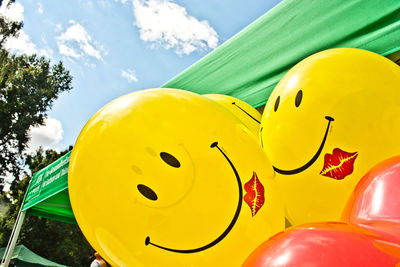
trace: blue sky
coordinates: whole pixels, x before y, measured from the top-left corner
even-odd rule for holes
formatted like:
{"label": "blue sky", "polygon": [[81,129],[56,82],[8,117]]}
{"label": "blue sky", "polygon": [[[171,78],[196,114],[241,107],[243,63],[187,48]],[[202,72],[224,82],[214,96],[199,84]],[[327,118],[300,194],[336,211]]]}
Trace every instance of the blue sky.
{"label": "blue sky", "polygon": [[6,46],[11,52],[44,55],[54,63],[61,59],[73,77],[73,88],[70,92],[62,94],[48,113],[49,118],[45,127],[31,129],[32,140],[30,146],[32,150],[40,146],[61,150],[73,145],[82,128],[94,113],[107,103],[122,95],[142,89],[159,87],[233,36],[278,3],[281,0],[179,0],[70,0],[66,1],[42,0],[18,0],[9,9],[0,11],[11,19],[24,21],[24,27],[18,39],[9,41]]}

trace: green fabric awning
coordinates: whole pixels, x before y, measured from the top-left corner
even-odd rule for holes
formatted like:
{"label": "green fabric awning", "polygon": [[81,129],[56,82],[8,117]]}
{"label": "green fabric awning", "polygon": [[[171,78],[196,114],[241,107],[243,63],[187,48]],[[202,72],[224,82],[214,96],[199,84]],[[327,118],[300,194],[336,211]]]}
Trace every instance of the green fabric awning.
{"label": "green fabric awning", "polygon": [[[33,267],[42,267],[46,266],[61,267],[66,267],[66,265],[62,265],[51,261],[44,258],[36,254],[23,245],[17,245],[14,250],[11,258],[14,263],[16,266]],[[6,248],[0,248],[0,257],[2,257],[4,253],[5,249]]]}
{"label": "green fabric awning", "polygon": [[68,187],[68,169],[71,152],[68,153],[45,168],[35,173],[30,184],[22,210],[30,214],[69,223],[76,223],[70,203],[67,189]]}
{"label": "green fabric awning", "polygon": [[166,88],[178,88],[202,94],[216,93],[230,95],[245,101],[255,107],[265,104],[274,87],[286,72],[299,61],[312,54],[326,49],[338,47],[350,47],[366,49],[385,56],[400,50],[400,0],[328,0],[284,0],[260,18],[229,40],[174,78],[162,86]]}

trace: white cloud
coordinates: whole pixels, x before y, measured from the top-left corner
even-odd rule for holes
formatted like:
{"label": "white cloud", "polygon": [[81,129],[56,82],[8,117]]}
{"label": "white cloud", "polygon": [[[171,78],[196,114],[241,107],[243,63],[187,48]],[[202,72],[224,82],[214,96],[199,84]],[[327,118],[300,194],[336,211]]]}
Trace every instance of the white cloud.
{"label": "white cloud", "polygon": [[20,54],[25,54],[29,55],[33,54],[37,54],[41,56],[49,57],[51,53],[50,49],[49,51],[45,49],[38,49],[36,45],[31,41],[29,36],[22,30],[21,30],[18,37],[16,38],[8,38],[4,45],[7,50],[13,53]]}
{"label": "white cloud", "polygon": [[124,77],[129,83],[135,82],[138,82],[138,80],[136,76],[135,71],[130,69],[126,69],[128,70],[121,70],[121,74],[123,78]]}
{"label": "white cloud", "polygon": [[58,44],[58,48],[60,53],[61,54],[65,55],[69,57],[78,58],[82,56],[83,55],[79,53],[72,48],[64,44]]}
{"label": "white cloud", "polygon": [[61,35],[57,37],[57,43],[60,54],[76,59],[81,58],[94,58],[98,60],[103,60],[102,56],[106,54],[106,53],[103,47],[95,41],[93,39],[82,25],[76,22],[71,20],[70,22],[72,25],[67,28]]}
{"label": "white cloud", "polygon": [[62,139],[63,130],[62,127],[61,122],[53,118],[49,117],[45,120],[45,124],[43,126],[35,127],[31,127],[29,133],[31,139],[29,140],[28,148],[26,152],[30,153],[36,151],[40,146],[46,149],[55,149],[55,147]]}
{"label": "white cloud", "polygon": [[[51,52],[45,49],[38,49],[36,45],[31,41],[29,36],[21,29],[17,38],[11,37],[13,38],[8,38],[4,45],[7,50],[13,53],[20,54],[29,54],[27,55],[36,54],[48,57]],[[0,9],[0,15],[4,16],[10,20],[15,21],[23,21],[24,17],[24,7],[19,3],[15,3],[11,4],[7,9],[5,2]]]}
{"label": "white cloud", "polygon": [[133,0],[134,12],[136,19],[136,25],[140,31],[140,38],[145,41],[160,45],[167,49],[174,49],[177,54],[189,54],[197,50],[213,49],[217,47],[218,43],[218,35],[206,20],[200,21],[196,18],[188,14],[185,8],[169,0]]}
{"label": "white cloud", "polygon": [[43,7],[41,3],[40,2],[36,3],[38,4],[38,11],[37,9],[38,13],[43,14],[44,10],[43,12]]}
{"label": "white cloud", "polygon": [[7,5],[9,1],[5,1],[2,5],[0,9],[0,15],[4,16],[10,20],[15,21],[19,21],[17,22],[23,21],[24,15],[24,7],[19,3],[14,3],[7,7]]}
{"label": "white cloud", "polygon": [[6,41],[5,46],[6,49],[12,51],[18,51],[22,53],[28,54],[32,54],[36,53],[37,49],[35,44],[31,41],[29,36],[23,31],[22,30],[19,34],[18,38],[11,38]]}
{"label": "white cloud", "polygon": [[56,24],[55,26],[55,30],[58,32],[62,31],[63,30],[63,26],[60,24]]}
{"label": "white cloud", "polygon": [[96,66],[96,64],[92,63],[85,62],[84,65],[89,68],[94,69]]}

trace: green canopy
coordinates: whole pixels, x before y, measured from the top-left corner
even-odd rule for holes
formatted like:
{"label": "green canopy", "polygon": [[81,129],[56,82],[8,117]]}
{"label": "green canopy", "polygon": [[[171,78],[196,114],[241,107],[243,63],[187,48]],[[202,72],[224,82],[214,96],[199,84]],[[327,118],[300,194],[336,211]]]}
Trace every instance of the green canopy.
{"label": "green canopy", "polygon": [[76,223],[71,207],[68,194],[68,169],[71,152],[68,152],[67,154],[43,169],[34,174],[27,192],[22,211],[25,211],[29,214],[35,215],[51,219],[71,223]]}
{"label": "green canopy", "polygon": [[[23,245],[19,245],[15,247],[15,248],[11,258],[15,265],[15,266],[34,267],[42,267],[47,266],[62,267],[66,266],[51,261],[44,258],[36,254]],[[2,257],[4,253],[5,249],[6,248],[0,248],[0,257]]]}
{"label": "green canopy", "polygon": [[[162,86],[168,88],[177,88],[191,91],[202,94],[215,93],[230,95],[246,101],[255,107],[265,104],[273,88],[281,78],[291,67],[304,58],[314,53],[325,49],[337,47],[354,47],[366,49],[386,56],[400,50],[400,0],[332,0],[328,1],[320,0],[284,0],[279,4],[239,33],[189,68]],[[67,192],[68,183],[67,178],[69,153],[62,158],[35,174],[32,180],[23,209],[29,213],[67,222],[75,223]]]}
{"label": "green canopy", "polygon": [[202,94],[215,93],[230,95],[245,101],[255,107],[265,104],[270,94],[277,83],[287,71],[299,61],[312,54],[325,49],[339,47],[350,47],[366,49],[381,54],[385,56],[400,50],[400,0],[394,0],[306,0],[284,0],[260,18],[229,40],[174,78],[162,86],[166,88],[175,88],[187,90]]}

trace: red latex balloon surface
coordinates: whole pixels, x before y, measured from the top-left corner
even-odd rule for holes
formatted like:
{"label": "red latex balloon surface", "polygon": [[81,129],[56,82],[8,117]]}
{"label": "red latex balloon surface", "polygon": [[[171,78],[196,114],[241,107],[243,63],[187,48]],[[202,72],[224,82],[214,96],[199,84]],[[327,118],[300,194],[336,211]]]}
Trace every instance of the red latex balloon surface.
{"label": "red latex balloon surface", "polygon": [[342,217],[343,220],[353,224],[357,224],[377,233],[386,238],[400,244],[400,156],[396,156],[380,163],[373,168],[361,179],[350,198]]}
{"label": "red latex balloon surface", "polygon": [[260,246],[248,257],[243,266],[248,267],[260,266],[277,267],[285,266],[296,267],[310,266],[317,267],[352,267],[361,266],[365,267],[380,266],[391,266],[396,267],[400,262],[400,246],[380,239],[372,233],[361,227],[344,223],[327,223],[315,223],[303,225],[299,227],[295,227],[276,235]]}

